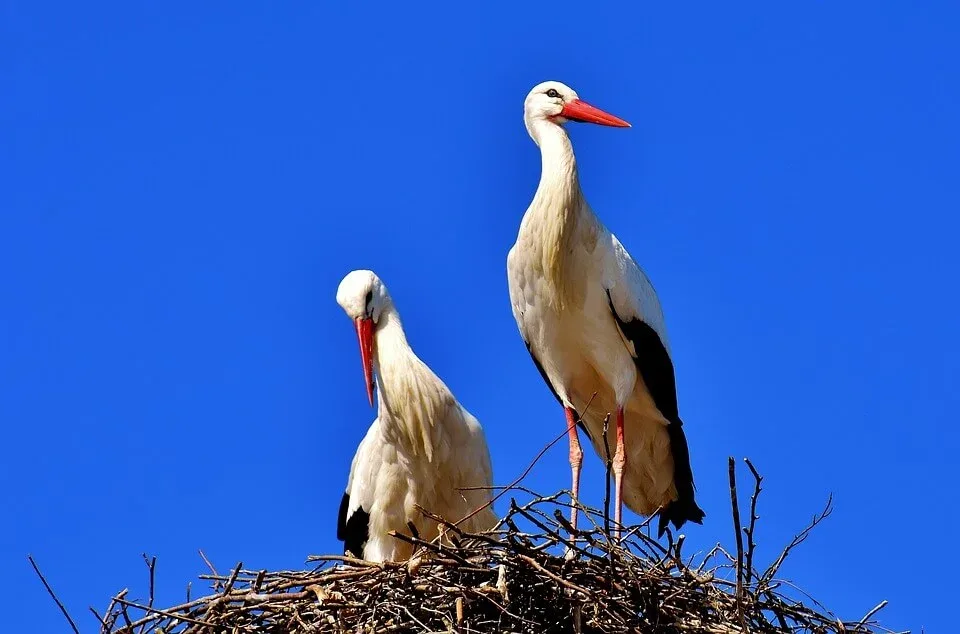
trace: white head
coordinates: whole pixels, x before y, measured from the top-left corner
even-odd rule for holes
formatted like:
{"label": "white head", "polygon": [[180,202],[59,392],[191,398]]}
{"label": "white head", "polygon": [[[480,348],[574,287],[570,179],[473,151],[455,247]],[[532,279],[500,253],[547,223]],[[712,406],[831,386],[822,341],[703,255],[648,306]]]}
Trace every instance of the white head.
{"label": "white head", "polygon": [[535,86],[526,97],[524,104],[524,118],[526,126],[532,137],[537,141],[537,136],[534,131],[538,125],[544,122],[561,125],[569,121],[592,123],[615,127],[630,127],[629,123],[582,101],[573,89],[560,82],[554,81],[546,81]]}
{"label": "white head", "polygon": [[369,270],[354,270],[347,274],[340,283],[336,296],[337,301],[351,319],[371,319],[374,323],[378,322],[383,310],[392,302],[384,284],[374,272]]}
{"label": "white head", "polygon": [[361,356],[369,402],[373,405],[373,374],[372,361],[374,340],[373,332],[383,313],[393,303],[384,284],[376,274],[368,270],[354,270],[345,276],[339,285],[336,296],[337,302],[354,322],[360,344]]}

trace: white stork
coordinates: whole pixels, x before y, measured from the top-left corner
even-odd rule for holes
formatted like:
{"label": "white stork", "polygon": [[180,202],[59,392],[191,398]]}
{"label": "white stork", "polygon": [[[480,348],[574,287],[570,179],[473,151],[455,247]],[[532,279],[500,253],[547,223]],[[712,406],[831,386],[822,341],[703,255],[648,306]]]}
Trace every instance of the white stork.
{"label": "white stork", "polygon": [[[576,92],[560,82],[539,83],[526,97],[524,108],[525,127],[541,151],[542,169],[538,189],[522,220],[517,240],[509,253],[507,263],[512,310],[525,343],[539,371],[565,409],[569,438],[573,497],[578,497],[582,455],[576,426],[580,423],[600,457],[606,455],[602,435],[604,417],[614,415],[616,423],[615,451],[612,466],[615,483],[615,521],[618,532],[621,524],[622,503],[643,516],[659,512],[658,534],[662,535],[669,521],[678,529],[687,520],[700,524],[705,514],[696,504],[687,443],[678,412],[674,372],[661,306],[650,281],[617,239],[592,212],[581,191],[572,144],[563,126],[568,120],[627,128],[630,124],[580,100]],[[577,526],[576,506],[571,510],[571,525]]]}
{"label": "white stork", "polygon": [[[484,433],[478,421],[460,405],[446,386],[410,348],[397,312],[384,284],[372,271],[358,270],[350,272],[339,285],[336,300],[356,325],[368,398],[373,406],[374,372],[376,376],[378,414],[353,458],[348,482],[339,511],[336,537],[344,543],[344,551],[371,561],[401,561],[412,556],[413,546],[389,535],[390,530],[409,534],[408,521],[414,525],[421,538],[431,540],[440,533],[437,523],[421,515],[415,504],[454,523],[490,502],[491,489],[460,490],[465,487],[490,487],[492,483],[491,463]],[[489,530],[497,521],[489,505],[459,525],[466,531]]]}

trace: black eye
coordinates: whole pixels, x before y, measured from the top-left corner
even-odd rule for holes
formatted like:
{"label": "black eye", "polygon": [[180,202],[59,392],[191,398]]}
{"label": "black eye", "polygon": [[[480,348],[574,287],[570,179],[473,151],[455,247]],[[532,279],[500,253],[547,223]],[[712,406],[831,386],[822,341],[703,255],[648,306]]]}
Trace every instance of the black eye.
{"label": "black eye", "polygon": [[372,289],[367,292],[365,299],[365,308],[366,308],[369,313],[371,308],[370,304],[372,300],[373,294]]}
{"label": "black eye", "polygon": [[547,96],[553,98],[559,98],[560,96],[559,92],[555,89],[550,88],[546,93]]}

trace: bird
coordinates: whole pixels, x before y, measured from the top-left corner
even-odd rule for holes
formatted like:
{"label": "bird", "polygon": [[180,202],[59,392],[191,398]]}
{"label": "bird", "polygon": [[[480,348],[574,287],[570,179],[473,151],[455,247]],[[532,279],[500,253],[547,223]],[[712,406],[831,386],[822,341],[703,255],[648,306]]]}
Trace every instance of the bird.
{"label": "bird", "polygon": [[410,535],[409,523],[421,539],[432,540],[442,532],[438,523],[421,513],[417,506],[456,524],[470,533],[492,529],[498,521],[491,507],[492,465],[484,432],[478,420],[463,407],[437,375],[415,354],[408,342],[396,308],[382,280],[370,270],[355,270],[346,275],[339,285],[335,299],[355,325],[368,400],[373,407],[375,390],[378,413],[356,451],[338,513],[337,538],[344,543],[344,553],[373,562],[402,561],[412,557],[413,546],[390,535],[391,530]]}
{"label": "bird", "polygon": [[[574,502],[578,499],[582,457],[578,427],[585,432],[599,456],[607,459],[604,438],[605,419],[615,418],[615,450],[612,460],[615,497],[615,531],[619,536],[623,503],[642,516],[658,515],[658,536],[662,536],[669,522],[679,529],[687,520],[701,525],[705,514],[696,502],[688,445],[678,409],[675,375],[662,309],[651,281],[622,245],[593,212],[581,190],[574,151],[564,125],[571,121],[630,128],[627,122],[581,100],[575,91],[561,82],[549,81],[536,85],[524,100],[524,120],[528,133],[541,151],[541,174],[537,190],[522,219],[516,242],[508,252],[507,267],[511,306],[519,331],[537,369],[565,411]],[[577,526],[577,504],[571,505],[571,526]]]}

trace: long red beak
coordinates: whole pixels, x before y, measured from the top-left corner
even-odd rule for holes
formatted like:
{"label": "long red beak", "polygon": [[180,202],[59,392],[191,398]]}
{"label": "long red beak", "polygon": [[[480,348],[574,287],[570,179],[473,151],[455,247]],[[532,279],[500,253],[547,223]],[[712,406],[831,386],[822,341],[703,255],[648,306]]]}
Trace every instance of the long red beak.
{"label": "long red beak", "polygon": [[565,103],[561,112],[561,116],[567,119],[580,122],[591,123],[614,127],[632,127],[629,123],[617,117],[578,99]]}
{"label": "long red beak", "polygon": [[373,379],[372,357],[373,347],[373,323],[371,318],[356,318],[355,325],[358,336],[367,394],[371,406],[373,406],[373,390],[374,386]]}

